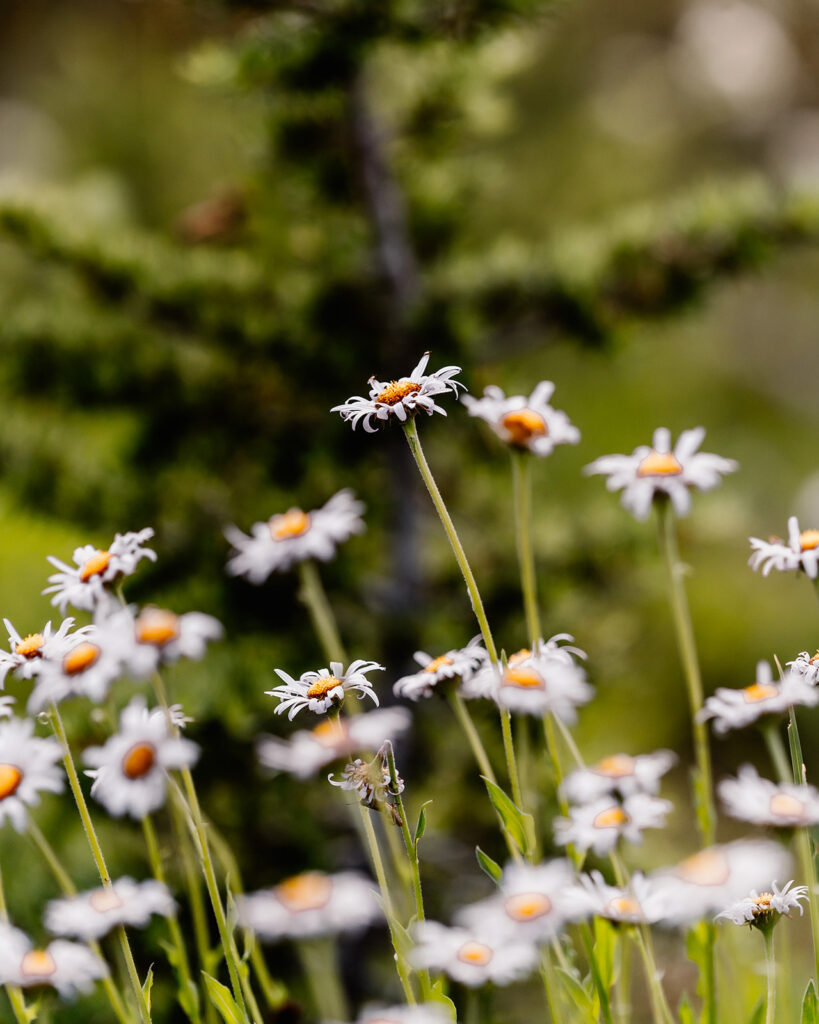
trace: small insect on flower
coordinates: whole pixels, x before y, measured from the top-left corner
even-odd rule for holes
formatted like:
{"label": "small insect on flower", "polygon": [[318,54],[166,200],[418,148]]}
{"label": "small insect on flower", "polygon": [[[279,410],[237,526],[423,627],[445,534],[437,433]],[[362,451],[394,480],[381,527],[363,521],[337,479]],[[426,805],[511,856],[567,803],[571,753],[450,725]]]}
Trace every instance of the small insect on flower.
{"label": "small insect on flower", "polygon": [[161,665],[173,663],[183,658],[198,660],[204,657],[209,642],[221,639],[223,632],[221,624],[211,616],[197,612],[179,614],[151,606],[138,611],[133,608],[121,608],[103,620],[99,628],[100,643],[118,656],[124,673],[134,678],[144,678],[154,673]]}
{"label": "small insect on flower", "polygon": [[52,737],[43,738],[34,736],[34,722],[29,719],[11,718],[0,723],[0,825],[9,819],[17,832],[24,832],[28,825],[27,807],[39,805],[40,792],[61,793],[64,787],[64,772],[60,764],[62,753],[59,743]]}
{"label": "small insect on flower", "polygon": [[451,650],[435,657],[421,651],[415,651],[414,659],[421,667],[420,671],[397,680],[393,687],[394,695],[416,701],[422,697],[430,697],[439,683],[449,679],[456,679],[467,683],[487,659],[487,653],[482,644],[481,635],[476,635],[464,648]]}
{"label": "small insect on flower", "polygon": [[73,633],[59,646],[55,645],[48,660],[43,661],[27,705],[28,714],[36,714],[46,707],[72,697],[84,697],[98,703],[107,697],[111,685],[123,672],[121,652],[110,640],[104,627],[93,627],[76,643]]}
{"label": "small insect on flower", "polygon": [[538,960],[537,948],[530,942],[502,940],[483,931],[458,927],[450,928],[436,922],[424,921],[414,925],[413,934],[417,946],[409,954],[410,962],[418,968],[444,972],[451,978],[469,987],[479,987],[489,982],[503,986],[532,974]]}
{"label": "small insect on flower", "polygon": [[665,427],[655,430],[652,446],[640,446],[630,455],[610,455],[599,458],[584,468],[587,474],[602,474],[608,477],[606,486],[609,491],[622,490],[621,503],[638,520],[646,520],[655,497],[662,495],[669,497],[678,516],[686,516],[690,510],[690,487],[706,492],[721,483],[721,475],[734,471],[739,467],[735,461],[713,454],[696,452],[706,435],[703,427],[683,431],[672,451],[670,433]]}
{"label": "small insect on flower", "polygon": [[306,513],[297,507],[273,516],[267,522],[256,522],[251,529],[251,535],[247,536],[234,526],[228,526],[223,533],[237,551],[227,562],[227,573],[244,577],[254,584],[261,584],[274,572],[288,571],[297,563],[307,560],[330,561],[334,556],[338,545],[366,529],[362,516],[366,506],[355,498],[352,491],[346,489],[336,493],[320,508]]}
{"label": "small insect on flower", "polygon": [[51,585],[43,590],[43,594],[51,594],[51,604],[57,607],[63,615],[69,604],[80,610],[93,611],[109,607],[114,598],[107,586],[123,577],[133,574],[139,562],[145,558],[156,562],[157,554],[143,544],[155,534],[151,527],[140,531],[116,535],[110,546],[104,550],[87,545],[75,549],[73,556],[75,565],[71,566],[52,556],[48,556],[48,560],[59,571],[49,577],[48,581]]}
{"label": "small insect on flower", "polygon": [[554,391],[554,384],[549,381],[541,381],[528,398],[522,395],[506,396],[502,389],[496,386],[486,386],[482,399],[466,395],[460,399],[471,414],[486,421],[498,437],[510,446],[543,457],[550,455],[557,445],[579,443],[580,431],[571,424],[567,415],[552,408],[548,403]]}
{"label": "small insect on flower", "polygon": [[568,775],[563,784],[562,791],[567,800],[572,803],[586,803],[610,794],[618,794],[623,797],[640,792],[655,795],[659,791],[661,779],[676,762],[676,755],[668,750],[661,750],[648,754],[633,756],[622,753],[610,755],[591,766],[574,771]]}
{"label": "small insect on flower", "polygon": [[86,773],[94,779],[90,794],[116,818],[127,814],[136,819],[140,819],[163,804],[167,794],[167,771],[191,766],[198,759],[199,747],[189,740],[171,735],[165,711],[161,707],[149,711],[143,698],[135,697],[120,714],[119,731],[102,746],[86,748],[83,760],[95,770]]}
{"label": "small insect on flower", "polygon": [[370,397],[352,396],[343,403],[333,407],[330,411],[340,413],[343,420],[351,423],[354,429],[360,421],[366,432],[375,433],[377,425],[385,422],[393,415],[402,423],[422,411],[431,416],[435,411],[446,416],[446,411],[435,403],[434,397],[451,391],[457,395],[458,388],[466,389],[464,385],[452,378],[462,370],[456,366],[446,366],[428,375],[424,373],[431,353],[426,352],[408,377],[387,381],[379,381],[374,377],[370,378]]}
{"label": "small insect on flower", "polygon": [[310,871],[288,878],[272,888],[236,898],[239,925],[252,929],[263,939],[274,941],[286,938],[302,939],[345,932],[359,931],[384,918],[374,892],[374,883],[363,875],[352,872],[332,874]]}
{"label": "small insect on flower", "polygon": [[141,882],[125,877],[115,881],[109,886],[81,893],[74,897],[54,900],[47,904],[44,920],[46,928],[54,934],[79,938],[89,942],[100,938],[118,925],[124,925],[145,928],[154,914],[169,917],[175,912],[175,903],[166,886],[152,879]]}
{"label": "small insect on flower", "polygon": [[21,636],[7,618],[3,620],[8,633],[10,652],[0,652],[0,684],[3,680],[10,670],[19,678],[29,679],[38,674],[44,662],[56,657],[73,644],[80,644],[94,626],[84,626],[71,632],[75,620],[71,616],[62,621],[57,631],[53,631],[50,620],[40,632]]}
{"label": "small insect on flower", "polygon": [[276,667],[275,671],[285,683],[269,691],[265,691],[267,695],[278,698],[280,702],[274,710],[277,714],[288,711],[288,717],[291,721],[299,711],[305,708],[322,715],[333,706],[340,706],[349,692],[357,692],[358,697],[368,696],[377,706],[379,702],[366,673],[378,670],[383,671],[385,667],[373,662],[360,659],[350,664],[345,674],[343,663],[331,662],[330,667],[304,673],[296,680],[283,670]]}
{"label": "small insect on flower", "polygon": [[642,830],[649,828],[664,828],[666,816],[674,808],[669,801],[645,794],[637,793],[625,798],[621,804],[610,798],[602,798],[591,803],[570,808],[568,818],[560,817],[555,820],[555,839],[559,844],[570,845],[583,852],[590,849],[599,855],[607,855],[615,848],[621,838],[633,844],[640,844],[642,840]]}
{"label": "small insect on flower", "polygon": [[726,779],[719,783],[718,792],[727,813],[734,818],[760,825],[783,827],[811,826],[819,823],[819,791],[811,785],[778,784],[760,777],[755,768],[746,764],[739,769],[737,778]]}
{"label": "small insect on flower", "polygon": [[95,981],[108,975],[108,969],[104,962],[86,946],[60,939],[43,948],[34,948],[33,943],[23,931],[7,924],[0,924],[0,984],[27,987],[46,985],[55,988],[63,998],[70,998],[79,992],[89,992],[93,987]]}
{"label": "small insect on flower", "polygon": [[819,571],[819,529],[811,528],[801,531],[797,517],[793,516],[788,519],[788,538],[787,543],[775,537],[767,541],[754,537],[750,538],[752,553],[748,563],[754,571],[761,568],[763,576],[767,576],[774,568],[778,571],[793,571],[801,569],[812,579],[816,579]]}
{"label": "small insect on flower", "polygon": [[756,669],[756,679],[750,686],[740,689],[718,688],[713,696],[708,698],[698,715],[700,721],[713,720],[714,730],[720,734],[747,726],[766,714],[782,714],[792,706],[801,705],[813,707],[819,703],[819,691],[804,678],[791,672],[786,673],[779,683],[774,682],[771,667],[767,661],[758,661]]}
{"label": "small insect on flower", "polygon": [[782,916],[791,917],[790,911],[798,908],[800,915],[804,914],[800,900],[808,899],[808,886],[796,886],[792,888],[793,880],[789,880],[780,890],[775,881],[772,885],[770,891],[759,892],[755,889],[747,896],[732,903],[716,915],[716,920],[727,919],[738,925],[747,924],[762,931],[768,931],[776,925]]}
{"label": "small insect on flower", "polygon": [[654,924],[666,917],[666,894],[663,888],[637,871],[632,877],[627,888],[608,885],[600,871],[595,870],[587,874],[580,874],[579,885],[573,891],[574,899],[585,914],[606,919],[616,924]]}

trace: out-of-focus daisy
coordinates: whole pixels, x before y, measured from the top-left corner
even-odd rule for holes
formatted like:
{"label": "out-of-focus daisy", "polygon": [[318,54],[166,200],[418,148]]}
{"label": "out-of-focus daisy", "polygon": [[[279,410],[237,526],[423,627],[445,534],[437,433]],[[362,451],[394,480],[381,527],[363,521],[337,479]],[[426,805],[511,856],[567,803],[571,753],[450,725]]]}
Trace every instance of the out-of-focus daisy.
{"label": "out-of-focus daisy", "polygon": [[44,948],[34,948],[33,943],[23,931],[7,924],[0,924],[0,984],[24,987],[46,985],[54,987],[63,997],[69,998],[80,992],[86,992],[92,989],[95,981],[108,975],[108,969],[104,962],[86,946],[60,939],[53,942]]}
{"label": "out-of-focus daisy", "polygon": [[470,987],[478,987],[490,982],[499,985],[505,985],[529,975],[534,969],[538,960],[537,948],[529,942],[511,940],[507,937],[500,941],[480,930],[457,927],[450,928],[436,922],[424,921],[416,924],[413,933],[417,944],[410,954],[410,960],[416,967],[445,972],[452,979]]}
{"label": "out-of-focus daisy", "polygon": [[384,1006],[374,1005],[365,1007],[356,1019],[354,1024],[451,1024],[452,1018],[441,1003],[422,1003],[417,1005]]}
{"label": "out-of-focus daisy", "polygon": [[748,563],[754,570],[761,569],[763,576],[767,576],[774,568],[778,571],[793,571],[801,568],[811,579],[816,579],[819,568],[819,529],[812,528],[801,531],[796,516],[791,516],[788,521],[788,538],[787,543],[776,537],[766,541],[754,537],[750,538],[752,553]]}
{"label": "out-of-focus daisy", "polygon": [[593,850],[598,855],[609,854],[621,838],[633,844],[641,843],[643,829],[664,827],[666,816],[673,808],[669,801],[645,794],[637,793],[625,798],[621,804],[606,798],[570,808],[569,817],[555,819],[555,838],[558,843],[572,846],[581,851]]}
{"label": "out-of-focus daisy", "polygon": [[10,652],[0,652],[0,684],[9,671],[13,671],[19,678],[28,679],[39,673],[44,661],[55,657],[74,644],[79,644],[94,627],[90,626],[81,627],[71,632],[75,620],[71,617],[64,619],[57,630],[53,632],[50,620],[40,632],[21,636],[8,619],[3,619],[9,638]]}
{"label": "out-of-focus daisy", "polygon": [[541,381],[528,398],[521,395],[507,397],[502,389],[496,386],[486,386],[482,399],[466,395],[461,399],[471,415],[485,420],[499,438],[510,446],[530,452],[535,455],[543,457],[550,455],[558,444],[577,444],[580,439],[580,431],[571,424],[567,415],[552,408],[548,403],[554,391],[554,384],[549,381]]}
{"label": "out-of-focus daisy", "polygon": [[136,678],[144,678],[156,671],[161,664],[172,663],[182,658],[199,660],[205,655],[208,642],[221,638],[223,631],[221,624],[214,617],[198,612],[179,614],[154,607],[147,607],[138,612],[130,608],[121,608],[105,619],[99,627],[101,644],[116,653],[125,673]]}
{"label": "out-of-focus daisy", "polygon": [[251,929],[264,939],[275,940],[286,938],[302,939],[351,931],[358,931],[383,918],[374,890],[374,883],[364,876],[353,872],[330,874],[310,871],[287,879],[272,888],[237,898],[238,921],[240,925]]}
{"label": "out-of-focus daisy", "polygon": [[272,516],[268,521],[255,523],[251,528],[251,535],[247,536],[234,526],[227,526],[224,534],[237,551],[227,562],[227,573],[246,577],[252,584],[261,584],[274,572],[286,571],[299,562],[311,559],[328,561],[334,557],[337,546],[351,537],[364,531],[365,525],[361,517],[365,509],[363,503],[355,499],[352,491],[344,488],[329,499],[321,508],[308,512],[295,507],[283,513]]}
{"label": "out-of-focus daisy", "polygon": [[738,777],[722,780],[718,786],[718,792],[727,813],[734,818],[760,825],[784,827],[809,826],[819,824],[819,791],[811,785],[779,784],[760,777],[755,768],[750,765],[743,765],[738,772]]}
{"label": "out-of-focus daisy", "polygon": [[45,925],[52,934],[75,937],[88,941],[99,939],[117,925],[124,925],[144,928],[149,922],[152,915],[169,916],[175,912],[175,903],[166,886],[153,879],[137,882],[125,876],[108,886],[81,893],[74,897],[52,900],[47,905],[44,918]]}
{"label": "out-of-focus daisy", "polygon": [[118,732],[102,746],[86,748],[83,760],[95,770],[86,773],[94,778],[91,793],[115,818],[125,814],[140,819],[163,804],[166,796],[168,771],[192,765],[198,757],[199,747],[189,740],[171,735],[164,708],[149,710],[143,698],[137,696],[121,712]]}
{"label": "out-of-focus daisy", "polygon": [[69,604],[80,610],[93,611],[110,600],[112,595],[106,587],[122,577],[131,575],[141,560],[145,558],[156,562],[157,554],[143,544],[155,534],[151,527],[139,531],[116,535],[110,546],[103,551],[90,544],[76,548],[73,554],[74,567],[52,556],[47,558],[58,571],[48,578],[49,586],[43,590],[43,594],[51,594],[51,604],[58,607],[63,615]]}
{"label": "out-of-focus daisy", "polygon": [[658,886],[638,872],[633,875],[626,889],[610,885],[605,880],[601,872],[595,870],[579,876],[579,885],[572,893],[579,907],[587,914],[606,919],[618,924],[652,924],[664,919],[666,912],[666,894],[662,886]]}
{"label": "out-of-focus daisy", "polygon": [[813,655],[806,651],[797,655],[795,659],[787,663],[788,668],[796,675],[802,678],[815,687],[819,681],[819,651]]}
{"label": "out-of-focus daisy", "polygon": [[499,892],[490,898],[460,909],[456,915],[456,924],[469,928],[484,930],[496,940],[506,936],[511,940],[534,942],[550,941],[562,931],[566,924],[584,916],[573,894],[575,880],[574,871],[566,859],[559,859],[538,865],[510,864],[505,868],[499,883]]}
{"label": "out-of-focus daisy", "polygon": [[326,719],[312,730],[298,730],[286,741],[270,736],[262,738],[257,748],[260,761],[264,766],[302,778],[312,777],[324,766],[358,752],[377,749],[387,740],[393,741],[410,726],[411,716],[406,708],[393,707],[374,711],[343,719]]}
{"label": "out-of-focus daisy", "polygon": [[640,792],[652,794],[658,793],[661,779],[676,761],[676,755],[670,750],[660,750],[652,753],[634,756],[621,753],[608,756],[591,766],[574,771],[567,776],[563,784],[563,793],[570,803],[586,803],[609,794],[617,794],[624,796]]}
{"label": "out-of-focus daisy", "polygon": [[780,682],[775,682],[769,662],[761,661],[757,663],[755,682],[750,686],[738,689],[718,688],[713,696],[708,697],[697,717],[701,720],[712,720],[715,731],[721,734],[750,724],[763,715],[787,712],[789,707],[796,705],[815,706],[819,701],[819,691],[805,679],[791,672],[785,674]]}
{"label": "out-of-focus daisy", "polygon": [[324,713],[333,706],[339,707],[348,693],[357,692],[358,697],[368,696],[377,706],[379,702],[366,673],[378,670],[383,671],[384,667],[375,662],[358,659],[349,665],[345,673],[343,663],[331,662],[330,667],[304,673],[296,680],[279,667],[274,670],[285,683],[265,693],[279,699],[280,703],[274,708],[276,714],[288,711],[288,717],[291,721],[299,711],[306,708],[318,714]]}
{"label": "out-of-focus daisy", "polygon": [[397,380],[381,381],[372,376],[369,381],[370,389],[369,397],[353,396],[330,410],[339,413],[344,420],[351,423],[354,429],[361,421],[365,431],[374,433],[379,422],[386,422],[392,415],[403,423],[421,410],[431,415],[434,411],[446,416],[446,411],[435,403],[434,397],[449,392],[457,394],[458,388],[466,389],[463,384],[453,379],[462,369],[456,366],[446,366],[428,375],[424,373],[430,356],[427,351],[409,376]]}
{"label": "out-of-focus daisy", "polygon": [[82,696],[99,703],[107,697],[111,685],[122,673],[122,660],[116,646],[107,641],[104,630],[96,628],[78,643],[66,642],[62,650],[55,648],[53,657],[43,662],[26,708],[31,715],[37,713],[49,704],[55,704],[74,696]]}
{"label": "out-of-focus daisy", "polygon": [[478,634],[463,648],[448,651],[441,655],[433,656],[421,651],[415,651],[414,659],[422,667],[418,672],[402,677],[394,683],[393,691],[396,696],[416,701],[422,697],[431,697],[438,683],[450,679],[458,679],[462,682],[467,682],[486,661],[487,653],[482,644],[482,637]]}
{"label": "out-of-focus daisy", "polygon": [[770,930],[782,916],[791,917],[790,911],[796,909],[803,915],[803,908],[800,901],[808,899],[808,886],[796,886],[792,888],[793,880],[789,880],[780,890],[774,881],[770,891],[759,892],[754,890],[747,896],[731,904],[716,915],[716,919],[727,919],[738,925],[746,924],[764,931]]}
{"label": "out-of-focus daisy", "polygon": [[61,793],[64,787],[64,775],[62,767],[56,763],[61,760],[62,753],[59,743],[52,737],[45,738],[34,736],[34,722],[29,719],[11,718],[0,723],[0,825],[8,819],[19,833],[26,830],[28,822],[27,807],[39,805],[40,792]]}
{"label": "out-of-focus daisy", "polygon": [[665,427],[654,431],[652,446],[640,446],[630,455],[610,455],[599,458],[585,468],[586,474],[603,474],[607,476],[606,486],[609,491],[622,490],[621,503],[639,520],[646,520],[655,497],[660,494],[669,496],[678,516],[686,516],[690,510],[690,487],[705,491],[715,488],[721,481],[721,475],[738,469],[736,461],[713,454],[697,451],[705,435],[703,427],[683,431],[672,451],[670,433]]}

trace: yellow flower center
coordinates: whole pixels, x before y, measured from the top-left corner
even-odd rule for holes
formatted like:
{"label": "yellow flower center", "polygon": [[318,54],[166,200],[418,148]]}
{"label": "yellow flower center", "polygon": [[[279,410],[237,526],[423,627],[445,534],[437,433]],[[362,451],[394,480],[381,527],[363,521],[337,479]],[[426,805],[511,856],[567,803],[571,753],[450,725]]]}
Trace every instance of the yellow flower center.
{"label": "yellow flower center", "polygon": [[637,477],[658,476],[667,476],[680,475],[683,471],[683,467],[672,453],[661,453],[652,451],[640,461],[637,470]]}
{"label": "yellow flower center", "polygon": [[537,688],[544,688],[545,684],[541,675],[532,669],[526,668],[507,668],[502,679],[501,685],[505,687],[510,686],[526,689]]}
{"label": "yellow flower center", "polygon": [[0,801],[14,794],[18,788],[22,780],[23,776],[19,768],[14,765],[4,763],[0,765]]}
{"label": "yellow flower center", "polygon": [[156,749],[152,744],[144,742],[133,746],[122,759],[122,770],[124,775],[131,780],[136,780],[148,774],[154,765],[156,758]]}
{"label": "yellow flower center", "polygon": [[299,912],[318,909],[326,905],[330,898],[332,889],[332,881],[325,875],[318,872],[306,872],[285,880],[275,887],[273,891],[277,899],[291,912]]}
{"label": "yellow flower center", "polygon": [[422,670],[427,673],[432,673],[436,672],[441,668],[453,664],[453,660],[446,655],[442,655],[435,658]]}
{"label": "yellow flower center", "polygon": [[307,695],[310,698],[320,698],[325,696],[336,687],[342,685],[340,680],[334,676],[321,677],[308,688]]}
{"label": "yellow flower center", "polygon": [[303,535],[310,528],[311,522],[310,515],[297,508],[292,508],[285,513],[273,516],[269,521],[269,528],[271,536],[274,541],[280,541]]}
{"label": "yellow flower center", "polygon": [[80,580],[85,583],[89,581],[93,576],[102,574],[108,567],[112,555],[107,551],[99,550],[85,562],[80,574]]}
{"label": "yellow flower center", "polygon": [[407,379],[399,381],[390,381],[376,398],[376,402],[389,405],[395,405],[411,394],[419,393],[422,385]]}
{"label": "yellow flower center", "polygon": [[780,817],[801,819],[805,812],[805,806],[803,802],[797,798],[787,793],[778,792],[771,797],[769,807],[771,814]]}
{"label": "yellow flower center", "polygon": [[548,433],[547,425],[541,416],[529,408],[526,408],[507,413],[500,422],[509,435],[509,443],[520,446],[525,446],[530,439],[535,436],[542,436]]}
{"label": "yellow flower center", "polygon": [[41,656],[44,641],[44,637],[40,632],[28,635],[15,645],[14,653],[28,659]]}
{"label": "yellow flower center", "polygon": [[715,886],[725,884],[730,874],[730,865],[724,851],[711,849],[702,851],[684,860],[676,869],[676,874],[685,881],[699,886]]}
{"label": "yellow flower center", "polygon": [[776,696],[779,691],[777,686],[773,684],[765,684],[755,683],[750,686],[745,688],[741,691],[744,699],[747,703],[756,703]]}
{"label": "yellow flower center", "polygon": [[753,899],[754,909],[754,914],[757,915],[764,914],[770,911],[771,907],[771,902],[774,894],[765,892]]}
{"label": "yellow flower center", "polygon": [[142,611],[135,623],[136,638],[138,642],[159,647],[163,647],[179,636],[179,617],[172,612],[160,609],[149,608]]}
{"label": "yellow flower center", "polygon": [[338,720],[328,720],[321,723],[312,730],[311,734],[316,741],[322,746],[328,748],[334,748],[344,743],[348,737],[348,733],[347,728],[344,723]]}
{"label": "yellow flower center", "polygon": [[504,908],[507,915],[517,921],[525,921],[537,919],[551,912],[553,905],[551,901],[546,895],[541,893],[532,892],[512,895],[505,900]]}
{"label": "yellow flower center", "polygon": [[813,550],[819,547],[819,530],[815,529],[809,529],[800,533],[800,550],[803,552],[809,550]]}
{"label": "yellow flower center", "polygon": [[530,649],[523,648],[510,656],[507,661],[508,668],[514,668],[531,657],[532,653]]}
{"label": "yellow flower center", "polygon": [[817,652],[812,658],[811,656],[809,663],[811,664],[815,664],[818,660],[819,662],[819,650],[817,650]]}
{"label": "yellow flower center", "polygon": [[594,773],[610,778],[623,778],[634,774],[634,759],[628,755],[622,754],[615,754],[602,759],[592,769]]}
{"label": "yellow flower center", "polygon": [[80,674],[95,664],[101,653],[101,649],[93,644],[85,641],[79,644],[63,657],[62,668],[66,675],[72,676]]}
{"label": "yellow flower center", "polygon": [[32,949],[25,953],[20,964],[20,972],[25,977],[48,977],[54,974],[57,970],[57,966],[53,958],[49,952],[39,949]]}
{"label": "yellow flower center", "polygon": [[597,814],[593,821],[593,827],[601,829],[610,828],[616,828],[624,824],[629,820],[627,815],[621,807],[617,806],[613,806]]}
{"label": "yellow flower center", "polygon": [[493,956],[493,950],[486,945],[475,941],[470,941],[463,944],[457,952],[457,958],[464,963],[485,966],[490,962]]}
{"label": "yellow flower center", "polygon": [[635,899],[627,896],[620,896],[612,899],[608,904],[608,908],[611,913],[616,916],[641,916],[641,908]]}
{"label": "yellow flower center", "polygon": [[113,888],[106,887],[95,890],[90,896],[88,900],[89,905],[96,911],[100,913],[104,913],[122,906],[123,902],[116,893]]}

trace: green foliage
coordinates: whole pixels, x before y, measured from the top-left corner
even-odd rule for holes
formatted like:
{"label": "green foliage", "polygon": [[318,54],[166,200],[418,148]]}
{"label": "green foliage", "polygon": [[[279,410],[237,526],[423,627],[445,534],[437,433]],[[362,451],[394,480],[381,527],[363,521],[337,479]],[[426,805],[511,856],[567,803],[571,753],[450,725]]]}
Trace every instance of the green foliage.
{"label": "green foliage", "polygon": [[801,1024],[817,1024],[819,1021],[819,999],[817,999],[816,988],[812,979],[808,984],[803,997],[801,1008]]}

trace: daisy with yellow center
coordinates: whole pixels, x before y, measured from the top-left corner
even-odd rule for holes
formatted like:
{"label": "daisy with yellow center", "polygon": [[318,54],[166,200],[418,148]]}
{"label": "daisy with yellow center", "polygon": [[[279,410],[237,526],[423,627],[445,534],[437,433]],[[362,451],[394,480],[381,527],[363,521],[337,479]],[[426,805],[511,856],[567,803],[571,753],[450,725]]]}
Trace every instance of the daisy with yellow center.
{"label": "daisy with yellow center", "polygon": [[732,903],[715,916],[719,919],[729,920],[738,925],[749,925],[764,931],[773,927],[782,916],[790,917],[793,910],[798,909],[801,916],[803,912],[801,901],[808,899],[808,886],[794,886],[791,879],[780,889],[774,881],[770,891],[761,891],[753,890],[750,894]]}
{"label": "daisy with yellow center", "polygon": [[807,650],[799,653],[795,659],[787,663],[787,667],[796,675],[802,678],[811,685],[816,686],[819,681],[819,652],[812,655]]}
{"label": "daisy with yellow center", "polygon": [[17,678],[29,679],[39,674],[45,662],[59,657],[73,645],[81,643],[93,627],[83,627],[72,632],[75,620],[71,617],[63,620],[55,632],[50,621],[39,631],[22,636],[8,619],[3,619],[8,635],[10,651],[4,652],[0,651],[0,686],[8,672],[13,672]]}
{"label": "daisy with yellow center", "polygon": [[551,407],[548,402],[554,391],[554,383],[542,380],[528,397],[517,395],[507,397],[501,388],[494,386],[486,387],[481,399],[466,395],[461,399],[471,415],[484,420],[499,438],[512,448],[541,457],[549,456],[557,445],[579,443],[580,431],[571,424],[566,414]]}
{"label": "daisy with yellow center", "polygon": [[595,870],[587,874],[580,874],[576,898],[586,914],[606,919],[617,924],[654,924],[664,919],[666,911],[666,900],[662,886],[658,886],[638,872],[633,875],[626,888],[609,885],[600,871]]}
{"label": "daisy with yellow center", "polygon": [[489,982],[498,985],[506,985],[529,975],[535,969],[538,959],[537,947],[525,939],[506,936],[503,940],[486,929],[479,927],[448,927],[433,921],[422,921],[414,927],[413,934],[416,944],[410,955],[410,960],[417,968],[446,973],[453,980],[470,987],[479,987]]}
{"label": "daisy with yellow center", "polygon": [[198,612],[176,613],[168,610],[149,606],[138,611],[133,606],[119,609],[107,617],[99,627],[97,637],[100,644],[119,658],[124,674],[134,679],[143,679],[152,675],[163,665],[174,663],[181,659],[201,660],[204,656],[210,643],[221,638],[223,631],[221,624],[214,617]]}
{"label": "daisy with yellow center", "polygon": [[567,776],[563,784],[563,794],[570,803],[585,803],[609,794],[624,796],[639,792],[655,794],[659,791],[661,779],[675,763],[677,757],[670,750],[660,750],[649,754],[631,756],[623,753],[610,755],[590,767],[576,770]]}
{"label": "daisy with yellow center", "polygon": [[770,664],[764,660],[757,663],[755,681],[747,687],[740,689],[718,688],[713,696],[707,698],[699,715],[700,720],[712,720],[714,730],[721,735],[731,730],[744,727],[758,720],[762,715],[786,713],[791,706],[803,705],[812,707],[819,703],[819,690],[806,678],[792,671],[786,672],[780,681],[775,682]]}
{"label": "daisy with yellow center", "polygon": [[379,702],[366,673],[384,671],[384,667],[374,662],[359,659],[350,664],[345,673],[343,663],[331,662],[330,667],[304,673],[297,680],[281,669],[274,670],[284,683],[265,693],[280,700],[274,711],[279,714],[288,711],[288,718],[292,720],[304,707],[318,714],[324,713],[334,705],[340,706],[347,694],[353,692],[360,698],[367,695],[377,706]]}
{"label": "daisy with yellow center", "polygon": [[49,645],[49,657],[43,659],[26,707],[30,714],[37,713],[51,704],[55,704],[72,697],[84,697],[98,703],[107,697],[111,685],[123,672],[123,663],[121,653],[109,639],[104,625],[91,627],[80,634],[80,630],[65,637],[63,642]]}
{"label": "daisy with yellow center", "polygon": [[555,838],[558,843],[573,846],[582,852],[590,850],[601,856],[609,854],[621,839],[634,844],[642,843],[642,831],[648,828],[663,828],[668,814],[672,809],[671,802],[643,793],[635,793],[625,798],[622,803],[613,803],[611,798],[604,798],[569,808],[569,818],[558,818],[555,823]]}
{"label": "daisy with yellow center", "polygon": [[767,540],[755,537],[750,538],[752,553],[748,563],[753,570],[761,569],[763,576],[768,576],[773,569],[782,572],[803,570],[810,579],[816,580],[819,569],[819,529],[812,527],[802,531],[796,516],[788,518],[788,538],[786,542],[774,537]]}
{"label": "daisy with yellow center", "polygon": [[731,817],[759,825],[787,828],[819,825],[819,790],[808,784],[777,784],[760,776],[752,765],[744,765],[739,770],[736,778],[725,779],[718,785],[718,792],[726,811]]}
{"label": "daisy with yellow center", "polygon": [[414,659],[420,667],[419,671],[402,677],[394,684],[393,691],[396,696],[416,701],[423,697],[430,697],[440,683],[450,680],[459,680],[462,684],[469,681],[486,662],[487,655],[480,635],[476,635],[464,648],[450,650],[445,653],[434,657],[422,651],[415,651]]}
{"label": "daisy with yellow center", "polygon": [[28,808],[39,804],[41,792],[61,793],[64,787],[64,773],[61,763],[62,751],[54,737],[42,738],[34,735],[34,722],[30,719],[11,718],[0,723],[0,825],[9,820],[18,832],[24,832],[28,825]]}
{"label": "daisy with yellow center", "polygon": [[145,928],[153,915],[169,917],[175,912],[175,902],[166,886],[153,879],[139,882],[124,876],[105,888],[97,888],[69,898],[53,900],[47,904],[44,919],[46,927],[52,934],[77,938],[87,941],[93,941],[101,938],[118,925]]}
{"label": "daisy with yellow center", "polygon": [[59,939],[42,948],[34,948],[32,942],[24,932],[7,924],[0,924],[0,984],[22,987],[47,986],[54,987],[63,998],[70,999],[93,988],[96,981],[108,975],[108,969],[104,962],[85,945]]}

